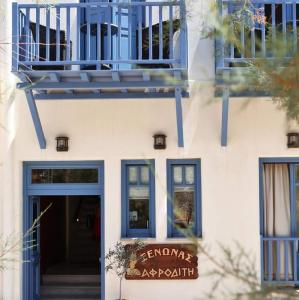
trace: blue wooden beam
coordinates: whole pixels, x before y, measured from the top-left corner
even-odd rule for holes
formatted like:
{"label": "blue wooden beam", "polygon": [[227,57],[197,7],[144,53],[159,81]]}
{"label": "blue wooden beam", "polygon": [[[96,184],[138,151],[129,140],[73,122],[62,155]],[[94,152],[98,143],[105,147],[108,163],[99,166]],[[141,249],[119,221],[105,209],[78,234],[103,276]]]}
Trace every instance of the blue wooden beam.
{"label": "blue wooden beam", "polygon": [[80,77],[83,82],[90,82],[90,77],[86,72],[82,72],[81,74],[80,72]]}
{"label": "blue wooden beam", "polygon": [[18,70],[19,50],[19,38],[18,34],[19,26],[18,4],[19,3],[13,2],[12,4],[12,71],[16,72]]}
{"label": "blue wooden beam", "polygon": [[53,73],[49,73],[49,77],[52,82],[59,82],[60,80],[60,78],[58,74],[54,72]]}
{"label": "blue wooden beam", "polygon": [[177,87],[186,88],[187,86],[186,81],[177,82],[173,82],[170,80],[158,80],[156,81],[125,81],[118,82],[114,81],[100,82],[83,82],[85,81],[77,82],[66,82],[38,81],[33,83],[17,83],[17,88],[23,89],[27,89],[31,88],[35,90],[40,90],[58,89],[62,90],[71,89],[99,89],[122,88],[126,89],[131,88],[173,88]]}
{"label": "blue wooden beam", "polygon": [[26,97],[29,108],[32,118],[36,133],[39,143],[41,149],[45,149],[46,147],[46,142],[45,138],[41,124],[38,112],[32,90],[28,89],[26,89],[25,92]]}
{"label": "blue wooden beam", "polygon": [[221,131],[221,145],[222,147],[226,147],[227,145],[228,125],[228,121],[229,105],[229,88],[230,87],[226,86],[223,91],[222,100],[222,112]]}
{"label": "blue wooden beam", "polygon": [[176,111],[177,128],[178,140],[178,147],[184,147],[184,141],[183,129],[183,125],[182,106],[181,102],[182,96],[182,91],[180,87],[176,87],[175,90]]}
{"label": "blue wooden beam", "polygon": [[[80,100],[84,99],[89,100],[105,100],[109,99],[112,101],[132,99],[146,100],[151,99],[155,99],[159,101],[161,98],[165,99],[172,99],[176,96],[174,92],[150,92],[146,93],[138,92],[129,92],[125,93],[121,92],[117,93],[99,92],[99,90],[94,90],[89,93],[67,93],[72,90],[67,90],[63,93],[39,93],[35,94],[35,100]],[[182,91],[182,97],[189,97],[189,93],[185,91]]]}

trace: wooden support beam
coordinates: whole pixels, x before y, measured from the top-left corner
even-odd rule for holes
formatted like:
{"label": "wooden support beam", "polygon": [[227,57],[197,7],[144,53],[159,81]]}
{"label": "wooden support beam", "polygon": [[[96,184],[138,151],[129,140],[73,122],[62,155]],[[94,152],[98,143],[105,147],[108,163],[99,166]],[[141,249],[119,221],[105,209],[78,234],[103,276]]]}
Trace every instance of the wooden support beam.
{"label": "wooden support beam", "polygon": [[32,118],[36,133],[39,143],[41,149],[45,149],[46,147],[46,142],[42,127],[39,116],[37,108],[33,94],[31,89],[26,89],[25,92],[26,97],[29,108]]}
{"label": "wooden support beam", "polygon": [[120,77],[118,72],[116,71],[112,71],[112,80],[118,82],[120,81]]}
{"label": "wooden support beam", "polygon": [[143,72],[142,77],[143,75],[143,80],[146,81],[150,81],[151,77],[150,79],[150,73],[148,72]]}
{"label": "wooden support beam", "polygon": [[175,90],[176,111],[177,128],[178,140],[178,147],[184,147],[184,142],[183,125],[182,105],[181,103],[182,95],[182,90],[180,87],[176,87]]}
{"label": "wooden support beam", "polygon": [[181,72],[177,70],[178,71],[174,71],[174,76],[176,79],[180,81],[181,79],[182,81],[182,76]]}
{"label": "wooden support beam", "polygon": [[60,78],[58,74],[53,72],[54,73],[50,73],[49,76],[50,80],[53,82],[59,82],[60,80]]}
{"label": "wooden support beam", "polygon": [[81,80],[84,82],[90,82],[90,77],[87,73],[83,72],[81,73],[80,74]]}
{"label": "wooden support beam", "polygon": [[222,147],[226,147],[227,145],[228,127],[228,123],[229,107],[229,88],[230,87],[226,86],[223,91],[222,100],[222,112],[221,131],[221,145]]}

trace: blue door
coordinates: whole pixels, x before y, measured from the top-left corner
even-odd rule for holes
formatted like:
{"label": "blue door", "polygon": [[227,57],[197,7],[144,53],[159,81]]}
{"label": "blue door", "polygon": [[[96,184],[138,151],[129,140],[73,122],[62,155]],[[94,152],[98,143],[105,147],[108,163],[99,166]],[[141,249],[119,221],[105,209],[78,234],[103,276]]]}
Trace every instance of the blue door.
{"label": "blue door", "polygon": [[39,197],[35,196],[31,196],[29,200],[30,202],[29,210],[30,222],[30,228],[28,232],[28,244],[25,246],[29,248],[29,257],[30,271],[29,269],[30,275],[30,290],[31,298],[29,299],[36,300],[40,300],[40,236],[39,221],[38,219],[40,215],[40,201]]}

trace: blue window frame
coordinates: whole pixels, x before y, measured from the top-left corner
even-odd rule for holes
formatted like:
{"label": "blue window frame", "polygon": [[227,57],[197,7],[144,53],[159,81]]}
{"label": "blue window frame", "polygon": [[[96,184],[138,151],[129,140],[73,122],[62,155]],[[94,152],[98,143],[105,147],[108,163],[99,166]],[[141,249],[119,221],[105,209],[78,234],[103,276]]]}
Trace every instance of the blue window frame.
{"label": "blue window frame", "polygon": [[155,167],[154,160],[127,160],[122,162],[122,218],[122,237],[155,237]]}
{"label": "blue window frame", "polygon": [[200,159],[181,159],[179,160],[167,160],[167,181],[168,203],[167,207],[168,213],[168,237],[184,237],[194,235],[198,237],[201,236],[201,187],[200,164]]}
{"label": "blue window frame", "polygon": [[263,178],[264,170],[264,166],[268,164],[272,165],[275,164],[285,164],[288,166],[289,174],[290,199],[291,221],[291,236],[299,236],[299,158],[261,158],[260,161],[260,232],[262,236],[265,236],[264,227],[265,229],[264,218],[264,185]]}

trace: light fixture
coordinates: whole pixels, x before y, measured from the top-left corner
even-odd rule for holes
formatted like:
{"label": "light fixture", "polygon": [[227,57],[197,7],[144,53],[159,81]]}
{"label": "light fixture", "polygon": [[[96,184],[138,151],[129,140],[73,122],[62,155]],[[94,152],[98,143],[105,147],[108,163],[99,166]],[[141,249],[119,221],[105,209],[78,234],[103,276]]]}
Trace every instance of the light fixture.
{"label": "light fixture", "polygon": [[161,133],[157,134],[156,134],[152,137],[154,137],[154,149],[166,149],[166,135]]}
{"label": "light fixture", "polygon": [[69,147],[68,146],[68,142],[69,138],[64,136],[58,136],[60,137],[56,137],[56,149],[58,152],[67,151],[68,151]]}
{"label": "light fixture", "polygon": [[295,132],[291,132],[287,134],[287,144],[288,148],[299,148],[299,133]]}

